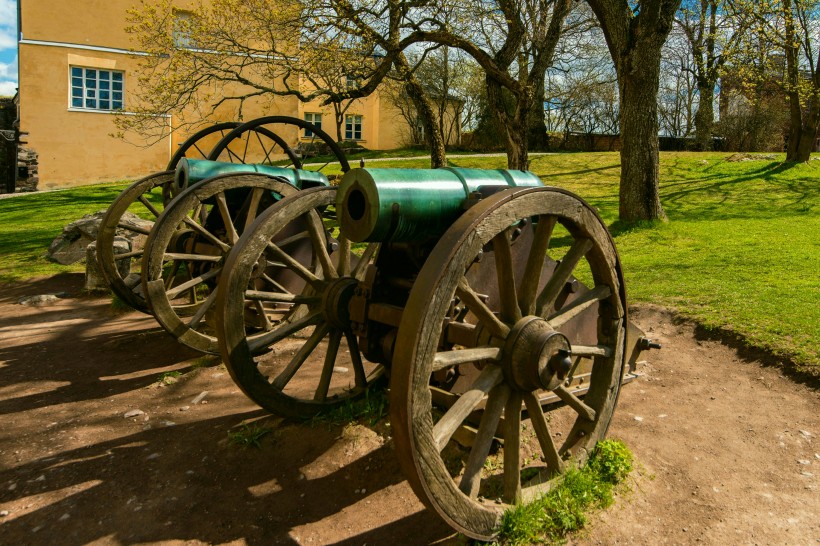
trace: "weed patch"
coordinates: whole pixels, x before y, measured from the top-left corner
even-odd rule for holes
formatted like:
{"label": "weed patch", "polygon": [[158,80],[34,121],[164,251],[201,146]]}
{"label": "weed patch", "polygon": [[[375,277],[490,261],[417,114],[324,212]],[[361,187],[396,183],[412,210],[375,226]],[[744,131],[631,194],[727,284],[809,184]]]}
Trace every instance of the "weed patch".
{"label": "weed patch", "polygon": [[580,529],[586,524],[588,510],[608,507],[613,501],[613,488],[624,481],[632,469],[633,459],[630,451],[620,441],[606,440],[599,443],[586,465],[579,469],[569,469],[548,492],[530,503],[515,506],[504,514],[499,539],[499,544],[516,545],[560,542],[567,534]]}
{"label": "weed patch", "polygon": [[237,431],[228,431],[228,440],[230,444],[242,447],[250,447],[261,448],[261,439],[268,434],[271,433],[271,429],[267,427],[263,427],[256,424],[244,424]]}

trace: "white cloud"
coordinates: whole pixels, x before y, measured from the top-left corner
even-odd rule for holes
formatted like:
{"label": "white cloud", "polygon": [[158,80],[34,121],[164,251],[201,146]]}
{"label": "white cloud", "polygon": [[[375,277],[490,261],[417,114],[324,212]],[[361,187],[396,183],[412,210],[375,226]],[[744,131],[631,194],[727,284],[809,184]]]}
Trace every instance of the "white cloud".
{"label": "white cloud", "polygon": [[11,81],[0,81],[0,96],[13,96],[17,91],[17,82]]}
{"label": "white cloud", "polygon": [[0,62],[0,79],[9,79],[16,80],[18,73],[18,66],[17,55],[11,63],[4,63]]}
{"label": "white cloud", "polygon": [[0,0],[0,50],[15,48],[17,41],[17,30],[16,32],[17,17],[16,0]]}

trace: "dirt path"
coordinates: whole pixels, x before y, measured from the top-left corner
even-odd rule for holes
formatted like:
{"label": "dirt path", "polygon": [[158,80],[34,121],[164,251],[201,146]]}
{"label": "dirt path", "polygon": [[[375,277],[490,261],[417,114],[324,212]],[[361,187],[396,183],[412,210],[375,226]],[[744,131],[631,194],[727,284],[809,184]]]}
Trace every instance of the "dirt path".
{"label": "dirt path", "polygon": [[[422,507],[401,475],[391,449],[389,426],[337,428],[288,424],[259,410],[238,391],[223,368],[179,345],[156,327],[152,318],[134,313],[112,314],[107,299],[72,296],[44,308],[17,305],[20,296],[57,292],[79,293],[82,279],[68,275],[0,290],[0,544],[39,544],[230,543],[241,544],[397,544],[459,543],[448,528]],[[782,377],[776,369],[745,360],[718,342],[698,339],[691,325],[677,324],[662,310],[643,308],[636,320],[665,346],[643,368],[644,376],[624,389],[610,434],[630,445],[641,465],[631,493],[621,497],[612,509],[594,516],[587,532],[571,541],[576,544],[816,544],[820,543],[820,398],[816,392]],[[273,431],[261,439],[261,450],[229,444],[227,434],[251,419]],[[186,372],[176,383],[160,386],[159,375],[174,370]]]}

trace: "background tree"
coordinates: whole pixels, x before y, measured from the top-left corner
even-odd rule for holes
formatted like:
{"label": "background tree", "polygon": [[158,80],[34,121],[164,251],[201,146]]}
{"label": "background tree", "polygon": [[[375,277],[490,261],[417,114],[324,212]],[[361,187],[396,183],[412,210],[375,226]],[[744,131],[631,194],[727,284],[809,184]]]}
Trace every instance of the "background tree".
{"label": "background tree", "polygon": [[621,175],[619,195],[619,217],[623,222],[664,219],[665,215],[659,199],[659,163],[657,99],[659,80],[661,49],[670,31],[680,0],[645,0],[638,2],[623,0],[586,0],[599,20],[614,63],[618,81],[620,102],[621,164]]}
{"label": "background tree", "polygon": [[[658,98],[660,134],[674,137],[683,138],[689,137],[695,127],[695,113],[698,107],[698,99],[697,86],[694,75],[695,69],[688,41],[679,29],[672,31],[662,51],[660,84]],[[709,144],[711,145],[712,128],[709,128]]]}
{"label": "background tree", "polygon": [[721,0],[683,0],[675,20],[688,42],[691,56],[693,61],[688,69],[694,76],[698,93],[697,108],[695,116],[695,142],[698,150],[712,150],[712,136],[715,117],[714,101],[716,85],[725,64],[736,56],[741,38],[748,30],[747,19],[743,13],[729,10],[728,2]]}

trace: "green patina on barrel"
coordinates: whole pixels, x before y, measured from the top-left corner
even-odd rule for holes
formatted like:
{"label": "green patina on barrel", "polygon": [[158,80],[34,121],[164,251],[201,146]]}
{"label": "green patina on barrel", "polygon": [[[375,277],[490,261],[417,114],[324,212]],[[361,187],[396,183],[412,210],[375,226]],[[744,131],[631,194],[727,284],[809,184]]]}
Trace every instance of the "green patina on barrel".
{"label": "green patina on barrel", "polygon": [[175,178],[176,184],[181,188],[187,187],[214,176],[232,173],[257,173],[285,178],[289,183],[301,189],[319,186],[328,186],[329,182],[326,176],[320,172],[287,168],[269,165],[257,164],[246,164],[182,158],[176,167]]}
{"label": "green patina on barrel", "polygon": [[395,242],[420,241],[431,238],[438,238],[464,211],[464,203],[471,193],[479,191],[483,187],[526,187],[543,186],[541,180],[531,172],[512,170],[493,170],[454,168],[436,169],[354,169],[346,173],[340,185],[337,197],[337,211],[341,212],[340,221],[345,234],[354,242],[383,242],[388,240]]}

